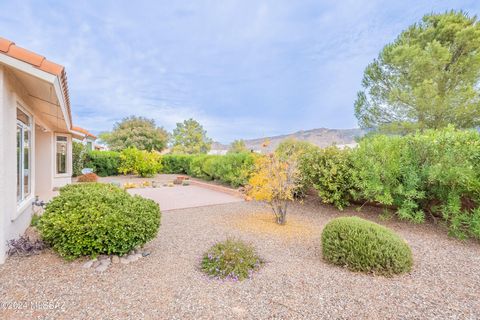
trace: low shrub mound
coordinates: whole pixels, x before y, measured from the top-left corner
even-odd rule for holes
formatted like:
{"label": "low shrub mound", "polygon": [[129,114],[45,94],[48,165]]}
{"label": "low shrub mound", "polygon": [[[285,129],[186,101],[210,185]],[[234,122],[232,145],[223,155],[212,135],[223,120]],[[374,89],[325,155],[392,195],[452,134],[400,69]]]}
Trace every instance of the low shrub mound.
{"label": "low shrub mound", "polygon": [[161,215],[159,207],[154,201],[131,195],[122,189],[111,184],[91,183],[64,186],[60,191],[60,195],[47,204],[46,209],[38,224],[38,228],[44,241],[53,247],[59,254],[67,259],[72,259],[82,256],[90,256],[94,257],[100,254],[117,254],[122,255],[154,238],[159,228]]}
{"label": "low shrub mound", "polygon": [[263,262],[257,255],[254,247],[239,240],[227,239],[226,241],[217,243],[208,250],[204,255],[201,264],[201,269],[210,276],[221,279],[242,280],[250,278],[253,272],[259,269]]}
{"label": "low shrub mound", "polygon": [[98,180],[98,176],[94,173],[89,173],[78,176],[77,182],[97,182]]}
{"label": "low shrub mound", "polygon": [[389,276],[392,275],[410,271],[413,263],[412,254],[411,250],[406,242],[392,231],[387,228],[372,222],[356,217],[341,217],[330,221],[325,227],[322,233],[322,251],[324,259],[329,262],[338,265],[347,267],[353,271],[370,272]]}

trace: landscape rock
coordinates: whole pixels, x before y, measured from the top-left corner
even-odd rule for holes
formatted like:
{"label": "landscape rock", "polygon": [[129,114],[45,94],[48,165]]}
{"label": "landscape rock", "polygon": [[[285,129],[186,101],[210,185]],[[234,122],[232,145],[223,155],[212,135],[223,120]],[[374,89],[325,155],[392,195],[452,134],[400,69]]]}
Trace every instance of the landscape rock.
{"label": "landscape rock", "polygon": [[127,264],[131,261],[127,258],[129,257],[121,257],[119,258],[120,262],[120,263],[125,264]]}
{"label": "landscape rock", "polygon": [[134,262],[141,258],[141,254],[130,254],[127,258],[129,262]]}
{"label": "landscape rock", "polygon": [[82,265],[82,268],[86,269],[91,268],[93,264],[96,261],[94,260],[90,260],[86,262]]}
{"label": "landscape rock", "polygon": [[111,262],[115,264],[119,263],[120,262],[120,258],[116,255],[115,255],[111,257]]}
{"label": "landscape rock", "polygon": [[94,268],[98,267],[101,263],[100,261],[96,260],[95,260],[91,266]]}
{"label": "landscape rock", "polygon": [[102,261],[105,260],[110,260],[110,256],[106,255],[100,255],[98,258],[98,260]]}
{"label": "landscape rock", "polygon": [[[95,271],[96,270],[98,272],[103,272],[107,270],[110,264],[110,262],[106,262],[104,263],[100,263],[100,265],[96,267]],[[104,261],[106,261],[105,259]]]}

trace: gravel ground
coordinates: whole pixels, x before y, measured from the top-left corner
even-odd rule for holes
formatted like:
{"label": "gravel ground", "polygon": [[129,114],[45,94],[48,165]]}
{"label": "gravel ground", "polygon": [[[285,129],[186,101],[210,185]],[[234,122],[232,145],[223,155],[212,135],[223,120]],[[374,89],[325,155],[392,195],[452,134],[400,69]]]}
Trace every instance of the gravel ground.
{"label": "gravel ground", "polygon": [[[0,269],[0,287],[1,307],[15,307],[12,303],[16,302],[17,310],[0,310],[0,318],[5,319],[259,319],[480,319],[480,244],[473,242],[463,242],[449,238],[440,227],[427,224],[416,225],[395,221],[384,222],[376,220],[377,214],[360,214],[392,228],[409,242],[414,253],[415,263],[412,273],[390,278],[355,273],[325,263],[320,257],[320,233],[323,226],[331,219],[340,215],[356,214],[353,210],[338,211],[315,202],[291,206],[287,227],[272,225],[267,206],[252,202],[242,202],[164,212],[158,238],[145,246],[152,254],[128,265],[116,264],[102,274],[81,267],[85,260],[65,262],[49,251],[27,258],[12,257]],[[216,241],[230,236],[243,239],[254,244],[267,263],[253,278],[242,282],[220,281],[207,278],[198,269],[200,256]]]}

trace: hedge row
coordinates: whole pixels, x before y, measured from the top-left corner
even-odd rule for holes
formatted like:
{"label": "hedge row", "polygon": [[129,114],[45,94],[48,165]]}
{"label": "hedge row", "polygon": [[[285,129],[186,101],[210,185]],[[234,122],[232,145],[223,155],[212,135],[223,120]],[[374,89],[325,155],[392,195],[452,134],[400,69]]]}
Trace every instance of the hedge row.
{"label": "hedge row", "polygon": [[361,140],[358,147],[352,150],[340,150],[336,148],[317,149],[304,155],[301,162],[301,169],[304,176],[308,177],[309,185],[316,189],[324,202],[333,204],[341,209],[353,200],[371,202],[395,208],[397,214],[400,218],[416,222],[423,222],[427,216],[433,216],[445,221],[449,228],[450,234],[460,238],[474,237],[480,239],[480,133],[476,131],[461,131],[449,128],[444,130],[432,130],[405,136],[393,136],[377,135]]}
{"label": "hedge row", "polygon": [[168,173],[187,174],[191,176],[203,179],[220,181],[235,187],[242,186],[246,184],[254,169],[254,163],[255,155],[251,153],[231,153],[233,154],[221,155],[165,155],[162,157],[163,173]]}
{"label": "hedge row", "polygon": [[254,159],[256,155],[249,153],[233,153],[222,156],[218,155],[168,155],[160,156],[152,152],[141,151],[134,149],[127,149],[121,152],[107,151],[93,151],[88,153],[84,167],[92,168],[99,176],[106,176],[131,173],[143,176],[151,176],[156,173],[187,174],[191,176],[207,180],[216,180],[230,185],[234,187],[242,186],[246,184],[254,168]]}

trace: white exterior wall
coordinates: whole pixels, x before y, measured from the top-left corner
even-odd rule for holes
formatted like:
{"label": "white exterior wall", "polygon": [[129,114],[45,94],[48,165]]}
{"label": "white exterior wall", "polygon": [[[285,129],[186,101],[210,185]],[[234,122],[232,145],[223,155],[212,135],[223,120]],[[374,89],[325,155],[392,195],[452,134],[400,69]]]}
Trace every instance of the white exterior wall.
{"label": "white exterior wall", "polygon": [[[56,175],[55,160],[55,135],[49,127],[44,130],[37,127],[37,118],[41,116],[36,114],[33,103],[24,92],[18,82],[4,67],[0,65],[0,264],[5,261],[7,248],[6,242],[22,235],[30,223],[33,212],[32,204],[36,195],[40,195],[40,200],[50,200],[41,195],[52,195],[52,188],[59,187],[71,182],[72,165],[71,134],[61,134],[68,137],[68,145],[67,173],[62,175]],[[31,183],[31,193],[21,204],[17,204],[17,165],[16,136],[17,108],[18,104],[32,116],[31,141],[31,163],[30,167]]]}
{"label": "white exterior wall", "polygon": [[51,194],[51,190],[53,189],[53,173],[54,167],[52,153],[53,155],[54,150],[52,142],[54,134],[51,132],[45,132],[37,127],[35,130],[35,162],[36,176],[35,181],[36,191],[36,195],[38,195],[40,200],[47,200],[45,197]]}
{"label": "white exterior wall", "polygon": [[[0,263],[4,262],[7,248],[6,242],[21,235],[30,223],[32,210],[31,202],[34,198],[35,192],[35,169],[33,165],[31,167],[31,192],[29,197],[23,201],[21,205],[17,207],[16,186],[16,176],[17,172],[16,153],[16,117],[17,103],[22,102],[17,93],[4,68],[0,67],[0,75],[1,109],[0,126],[1,140],[0,147],[1,153],[0,168],[0,202],[1,218],[0,245]],[[32,164],[35,163],[35,145],[32,143]],[[35,139],[35,130],[32,130],[32,142]],[[22,106],[26,107],[23,102]]]}

